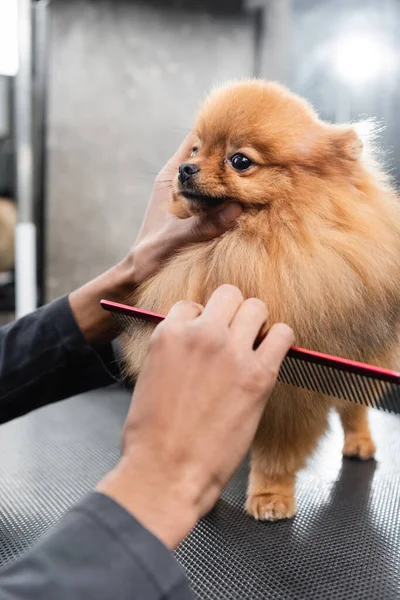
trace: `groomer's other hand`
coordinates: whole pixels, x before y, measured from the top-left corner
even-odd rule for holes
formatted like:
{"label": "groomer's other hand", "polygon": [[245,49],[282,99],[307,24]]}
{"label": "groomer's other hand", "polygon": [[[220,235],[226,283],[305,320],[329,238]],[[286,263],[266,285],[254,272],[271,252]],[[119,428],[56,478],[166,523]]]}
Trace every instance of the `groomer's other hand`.
{"label": "groomer's other hand", "polygon": [[93,345],[100,345],[108,342],[119,334],[114,320],[110,314],[102,310],[99,303],[102,298],[124,303],[132,293],[136,286],[158,271],[164,262],[178,249],[188,244],[210,240],[219,236],[232,227],[242,212],[242,207],[237,203],[231,203],[225,206],[218,212],[206,217],[192,217],[185,219],[180,219],[168,212],[168,205],[172,198],[172,182],[180,163],[188,159],[196,137],[189,134],[172,158],[168,162],[156,178],[151,198],[137,239],[124,259],[119,263],[95,279],[70,294],[69,299],[75,319],[87,341]]}
{"label": "groomer's other hand", "polygon": [[170,548],[176,547],[200,517],[209,511],[217,500],[220,493],[244,457],[252,441],[281,364],[293,341],[293,333],[285,324],[274,325],[256,351],[253,344],[267,317],[267,307],[258,299],[244,300],[240,291],[233,286],[223,285],[215,291],[205,308],[184,300],[173,307],[164,322],[157,327],[152,337],[151,346],[136,388],[123,433],[122,457],[118,465],[98,486],[98,490],[112,497],[134,515]]}
{"label": "groomer's other hand", "polygon": [[197,216],[184,219],[180,219],[168,212],[168,205],[171,201],[173,180],[181,163],[188,159],[197,139],[194,134],[190,132],[177,151],[160,172],[155,181],[152,195],[145,216],[144,220],[132,251],[136,264],[136,277],[142,280],[157,271],[163,262],[167,258],[177,249],[191,243],[206,241],[216,238],[232,227],[242,212],[241,205],[233,202],[223,207],[220,211],[206,217]]}

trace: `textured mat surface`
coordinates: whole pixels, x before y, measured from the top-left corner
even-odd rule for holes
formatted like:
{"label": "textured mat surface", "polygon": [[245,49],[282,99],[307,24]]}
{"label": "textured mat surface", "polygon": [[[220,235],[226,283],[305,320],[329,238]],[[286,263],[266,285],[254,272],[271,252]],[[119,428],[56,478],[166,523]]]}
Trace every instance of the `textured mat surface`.
{"label": "textured mat surface", "polygon": [[[243,466],[228,486],[214,511],[200,523],[177,551],[177,558],[185,569],[195,595],[206,600],[249,599],[298,600],[302,599],[347,600],[388,600],[400,598],[400,418],[374,412],[371,416],[372,429],[378,446],[377,462],[360,463],[341,459],[342,436],[337,419],[333,417],[331,429],[307,469],[300,474],[298,484],[299,514],[293,521],[272,524],[255,522],[243,512],[247,467]],[[130,397],[121,391],[103,390],[42,409],[0,428],[0,562],[3,566],[20,554],[54,524],[71,505],[80,499],[117,460],[119,453],[119,437]]]}

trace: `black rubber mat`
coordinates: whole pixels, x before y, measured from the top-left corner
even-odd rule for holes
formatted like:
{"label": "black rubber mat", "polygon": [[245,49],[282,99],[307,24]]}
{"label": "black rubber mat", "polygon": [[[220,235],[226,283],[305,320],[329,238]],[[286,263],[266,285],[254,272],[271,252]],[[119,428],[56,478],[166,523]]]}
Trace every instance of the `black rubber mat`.
{"label": "black rubber mat", "polygon": [[[184,567],[196,597],[204,599],[345,600],[388,600],[400,598],[400,418],[374,412],[371,416],[372,429],[378,446],[377,461],[362,463],[341,459],[342,434],[336,417],[332,418],[332,427],[309,466],[299,477],[298,490],[299,514],[293,521],[272,524],[256,522],[243,512],[247,472],[245,464],[228,486],[214,511],[200,523],[177,551],[177,558]],[[129,400],[127,393],[110,389],[93,393],[42,409],[0,428],[0,562],[3,566],[20,554],[54,524],[71,505],[80,499],[117,460],[119,453],[119,437]]]}

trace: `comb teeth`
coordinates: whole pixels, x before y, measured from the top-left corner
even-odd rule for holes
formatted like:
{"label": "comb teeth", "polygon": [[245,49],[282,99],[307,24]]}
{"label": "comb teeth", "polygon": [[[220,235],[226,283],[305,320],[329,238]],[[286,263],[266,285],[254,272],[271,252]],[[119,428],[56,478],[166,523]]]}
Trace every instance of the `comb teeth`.
{"label": "comb teeth", "polygon": [[[293,347],[284,360],[278,375],[278,381],[285,384],[305,389],[335,398],[394,413],[400,415],[400,373],[320,353]],[[165,317],[156,313],[108,301],[102,300],[101,304],[104,309],[112,313],[126,334],[133,336],[137,326],[142,327],[144,323],[151,323],[156,324],[162,321]],[[259,343],[263,340],[258,339],[255,343]]]}
{"label": "comb teeth", "polygon": [[399,384],[368,376],[331,367],[326,365],[309,362],[294,357],[289,354],[283,362],[278,375],[278,381],[290,385],[298,387],[339,399],[348,401],[398,414],[400,413],[400,393]]}
{"label": "comb teeth", "polygon": [[113,313],[113,315],[116,320],[125,333],[129,335],[134,333],[135,325],[137,325],[143,322],[141,320],[133,317],[129,317],[122,313]]}
{"label": "comb teeth", "polygon": [[157,324],[165,318],[161,315],[147,311],[142,310],[138,311],[127,305],[122,305],[114,302],[102,300],[101,305],[104,309],[112,313],[113,316],[120,326],[125,334],[133,336],[137,327],[143,327],[144,324]]}

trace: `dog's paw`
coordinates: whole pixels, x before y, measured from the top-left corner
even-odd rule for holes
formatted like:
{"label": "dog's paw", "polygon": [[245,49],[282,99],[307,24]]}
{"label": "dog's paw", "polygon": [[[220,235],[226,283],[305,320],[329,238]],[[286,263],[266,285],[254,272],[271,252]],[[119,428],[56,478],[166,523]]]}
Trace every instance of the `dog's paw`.
{"label": "dog's paw", "polygon": [[375,444],[370,436],[361,435],[356,433],[346,435],[345,441],[343,449],[343,455],[346,457],[357,458],[363,460],[368,460],[374,457],[376,450]]}
{"label": "dog's paw", "polygon": [[296,513],[296,504],[295,499],[292,495],[288,496],[272,493],[267,493],[248,497],[246,508],[247,512],[256,519],[259,520],[275,521],[294,517]]}

